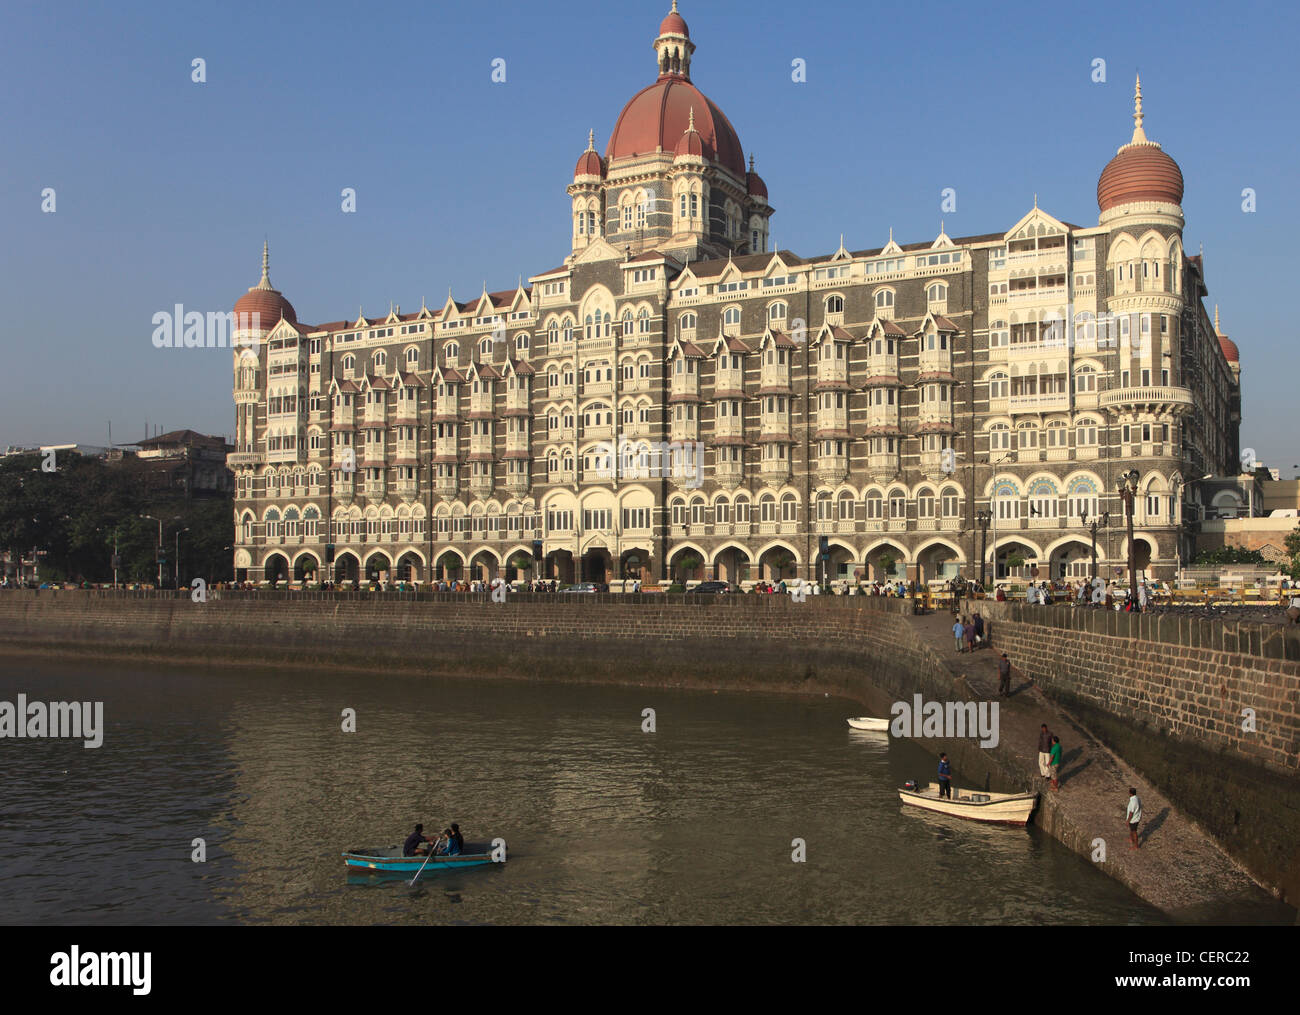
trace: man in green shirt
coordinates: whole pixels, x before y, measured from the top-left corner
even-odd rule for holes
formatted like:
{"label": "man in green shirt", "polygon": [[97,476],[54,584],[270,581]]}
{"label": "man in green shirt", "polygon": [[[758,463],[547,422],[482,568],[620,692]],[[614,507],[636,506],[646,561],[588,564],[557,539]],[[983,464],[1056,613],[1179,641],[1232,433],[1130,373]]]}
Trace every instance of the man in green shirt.
{"label": "man in green shirt", "polygon": [[1059,737],[1054,735],[1052,738],[1052,745],[1050,753],[1051,787],[1054,791],[1059,789],[1059,774],[1062,750]]}

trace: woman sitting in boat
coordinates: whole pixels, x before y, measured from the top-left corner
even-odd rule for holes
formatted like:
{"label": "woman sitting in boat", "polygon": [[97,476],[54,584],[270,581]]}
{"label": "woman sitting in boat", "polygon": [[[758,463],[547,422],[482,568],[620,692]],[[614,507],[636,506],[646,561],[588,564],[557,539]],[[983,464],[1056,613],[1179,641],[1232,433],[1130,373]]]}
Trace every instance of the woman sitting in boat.
{"label": "woman sitting in boat", "polygon": [[435,854],[449,856],[460,855],[461,849],[456,837],[450,828],[446,828],[441,835],[435,848]]}

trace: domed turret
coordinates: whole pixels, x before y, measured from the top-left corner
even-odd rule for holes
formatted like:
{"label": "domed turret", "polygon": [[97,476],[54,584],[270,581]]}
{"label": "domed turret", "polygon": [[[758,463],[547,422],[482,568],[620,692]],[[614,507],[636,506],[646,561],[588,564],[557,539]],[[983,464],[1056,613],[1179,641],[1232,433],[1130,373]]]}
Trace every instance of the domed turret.
{"label": "domed turret", "polygon": [[588,148],[581,155],[577,163],[574,174],[575,182],[581,180],[585,182],[585,178],[594,178],[598,180],[604,177],[605,170],[601,159],[594,147],[594,131],[590,131]]}
{"label": "domed turret", "polygon": [[252,315],[256,315],[258,330],[269,330],[282,318],[293,324],[297,324],[296,313],[291,303],[277,290],[272,287],[269,278],[269,243],[264,243],[262,274],[259,282],[236,301],[233,309],[236,316],[237,327],[244,328],[244,322],[251,321]]}
{"label": "domed turret", "polygon": [[1121,147],[1103,171],[1098,182],[1097,195],[1099,208],[1103,213],[1119,205],[1134,202],[1155,202],[1180,205],[1185,189],[1180,167],[1157,143],[1149,140],[1143,129],[1142,97],[1139,76],[1135,89],[1134,133],[1130,143]]}
{"label": "domed turret", "polygon": [[749,164],[749,171],[746,176],[748,193],[751,197],[760,198],[765,202],[768,200],[768,191],[765,183],[761,177],[756,173],[754,166],[754,157],[751,152]]}

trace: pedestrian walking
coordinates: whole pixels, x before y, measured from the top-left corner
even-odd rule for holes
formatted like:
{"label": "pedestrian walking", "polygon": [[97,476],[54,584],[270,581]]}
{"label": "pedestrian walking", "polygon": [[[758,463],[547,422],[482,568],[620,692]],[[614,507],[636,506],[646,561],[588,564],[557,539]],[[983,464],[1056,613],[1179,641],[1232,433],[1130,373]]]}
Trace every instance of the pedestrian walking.
{"label": "pedestrian walking", "polygon": [[1011,677],[1011,665],[1006,653],[1002,652],[998,664],[999,685],[998,688],[999,697],[1010,695]]}
{"label": "pedestrian walking", "polygon": [[979,612],[975,612],[973,616],[975,638],[975,642],[977,647],[983,644],[984,640],[985,630],[984,620]]}
{"label": "pedestrian walking", "polygon": [[964,627],[959,616],[953,626],[952,630],[955,640],[956,649],[959,653],[963,651],[963,645]]}
{"label": "pedestrian walking", "polygon": [[951,766],[947,759],[946,753],[941,753],[938,769],[939,797],[951,799]]}
{"label": "pedestrian walking", "polygon": [[1052,740],[1052,735],[1049,731],[1047,724],[1043,723],[1041,726],[1038,743],[1038,762],[1041,777],[1045,779],[1050,777],[1050,771]]}
{"label": "pedestrian walking", "polygon": [[1061,757],[1062,751],[1059,736],[1053,736],[1050,752],[1051,788],[1054,790],[1059,790],[1059,773],[1061,762]]}
{"label": "pedestrian walking", "polygon": [[1136,788],[1131,787],[1129,791],[1129,798],[1126,810],[1126,819],[1129,825],[1131,849],[1139,849],[1138,828],[1142,815],[1141,803]]}
{"label": "pedestrian walking", "polygon": [[968,616],[963,619],[963,633],[967,652],[973,653],[975,649],[975,640],[976,630],[974,625]]}

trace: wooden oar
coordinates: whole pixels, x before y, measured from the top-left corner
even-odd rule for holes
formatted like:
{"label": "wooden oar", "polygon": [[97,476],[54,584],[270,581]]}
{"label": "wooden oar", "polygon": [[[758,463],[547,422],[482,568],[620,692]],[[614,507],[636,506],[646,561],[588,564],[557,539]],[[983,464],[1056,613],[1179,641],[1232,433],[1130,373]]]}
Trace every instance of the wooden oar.
{"label": "wooden oar", "polygon": [[433,857],[435,853],[436,846],[436,842],[429,842],[429,852],[426,859],[409,884],[409,886],[413,886],[427,864]]}

